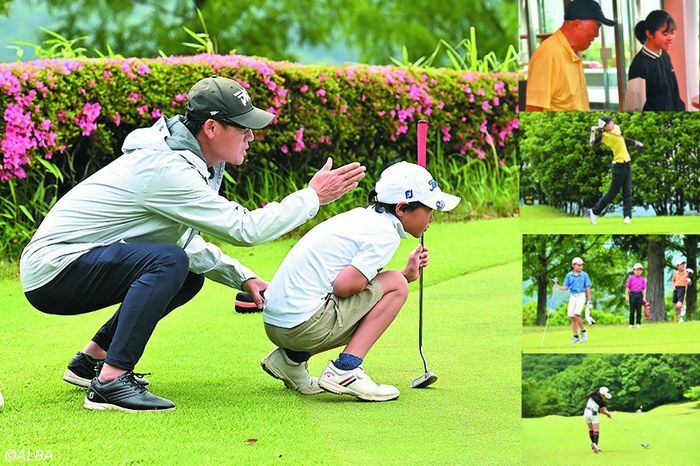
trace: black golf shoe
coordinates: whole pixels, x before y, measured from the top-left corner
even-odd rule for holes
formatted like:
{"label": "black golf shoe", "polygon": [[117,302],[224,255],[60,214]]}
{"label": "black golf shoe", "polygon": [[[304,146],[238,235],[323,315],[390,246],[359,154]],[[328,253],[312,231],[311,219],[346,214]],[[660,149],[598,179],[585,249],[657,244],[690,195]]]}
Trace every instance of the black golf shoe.
{"label": "black golf shoe", "polygon": [[151,393],[138,381],[133,372],[129,371],[111,381],[102,383],[95,377],[90,384],[84,403],[84,408],[92,410],[117,410],[127,412],[156,411],[170,411],[175,410],[175,404],[168,400],[157,396]]}
{"label": "black golf shoe", "polygon": [[[67,368],[64,373],[63,380],[74,385],[84,388],[88,388],[93,378],[99,375],[104,364],[104,359],[95,359],[81,352],[77,352],[75,356],[70,361]],[[143,377],[144,374],[135,374],[139,383],[145,387],[149,384],[148,380]]]}
{"label": "black golf shoe", "polygon": [[95,377],[96,363],[105,361],[95,359],[81,352],[77,352],[75,356],[71,359],[63,376],[63,380],[74,385],[85,388],[88,388],[92,380]]}

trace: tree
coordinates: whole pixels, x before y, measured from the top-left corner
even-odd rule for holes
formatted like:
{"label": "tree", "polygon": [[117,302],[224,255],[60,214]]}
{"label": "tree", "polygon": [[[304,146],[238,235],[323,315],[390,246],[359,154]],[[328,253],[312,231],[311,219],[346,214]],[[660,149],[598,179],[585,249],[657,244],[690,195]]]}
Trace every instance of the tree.
{"label": "tree", "polygon": [[648,268],[649,270],[647,277],[647,299],[651,306],[650,320],[655,321],[666,321],[666,312],[664,298],[664,279],[665,257],[665,247],[666,239],[662,236],[648,236],[647,257]]}
{"label": "tree", "polygon": [[203,32],[195,9],[201,9],[210,36],[214,39],[220,53],[227,53],[234,49],[240,54],[264,56],[274,60],[296,60],[300,58],[299,47],[350,48],[364,63],[387,64],[391,56],[400,56],[402,47],[406,45],[412,58],[430,54],[442,38],[454,44],[468,36],[470,26],[476,27],[481,52],[494,50],[499,57],[504,56],[509,45],[517,43],[518,8],[515,0],[455,0],[451,1],[415,0],[410,2],[399,0],[360,0],[352,2],[337,0],[252,0],[232,3],[224,0],[184,0],[116,2],[108,0],[77,0],[70,2],[59,0],[40,0],[49,5],[55,24],[44,25],[70,38],[89,36],[84,45],[90,49],[105,50],[107,43],[116,52],[126,56],[154,57],[160,49],[169,54],[189,54],[191,50],[181,44],[192,39],[183,31],[183,26],[198,32]]}

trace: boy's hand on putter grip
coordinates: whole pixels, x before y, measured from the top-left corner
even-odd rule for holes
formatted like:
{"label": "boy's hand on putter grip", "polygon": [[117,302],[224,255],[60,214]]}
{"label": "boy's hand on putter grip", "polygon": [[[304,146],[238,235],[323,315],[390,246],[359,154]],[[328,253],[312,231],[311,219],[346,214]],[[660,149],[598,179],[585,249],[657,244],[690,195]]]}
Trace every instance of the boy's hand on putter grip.
{"label": "boy's hand on putter grip", "polygon": [[321,205],[325,205],[336,200],[349,191],[357,187],[359,182],[365,175],[366,167],[357,162],[354,162],[335,169],[331,169],[333,161],[329,156],[324,166],[311,178],[308,186],[316,191]]}
{"label": "boy's hand on putter grip", "polygon": [[263,295],[268,286],[268,283],[258,278],[250,278],[242,283],[241,290],[249,293],[252,297],[258,309],[263,309],[264,305],[264,299]]}
{"label": "boy's hand on putter grip", "polygon": [[409,254],[407,263],[402,273],[409,283],[419,278],[421,269],[427,267],[429,260],[428,253],[429,249],[419,245]]}

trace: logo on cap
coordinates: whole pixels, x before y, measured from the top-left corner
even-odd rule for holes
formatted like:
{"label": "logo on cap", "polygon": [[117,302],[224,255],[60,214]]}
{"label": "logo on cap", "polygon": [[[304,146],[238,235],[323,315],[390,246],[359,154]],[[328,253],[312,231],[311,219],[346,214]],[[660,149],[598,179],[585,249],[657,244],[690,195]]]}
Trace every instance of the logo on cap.
{"label": "logo on cap", "polygon": [[445,204],[442,200],[438,200],[436,203],[435,208],[436,206],[436,210],[440,211],[444,209],[445,208]]}
{"label": "logo on cap", "polygon": [[408,199],[412,199],[413,197],[413,192],[412,190],[409,190],[405,191],[405,198]]}
{"label": "logo on cap", "polygon": [[433,180],[435,179],[431,179],[428,183],[430,187],[430,191],[432,191],[437,188],[438,188],[438,184]]}
{"label": "logo on cap", "polygon": [[246,106],[249,101],[251,100],[249,96],[245,90],[241,89],[234,93],[234,95],[241,101],[242,105]]}

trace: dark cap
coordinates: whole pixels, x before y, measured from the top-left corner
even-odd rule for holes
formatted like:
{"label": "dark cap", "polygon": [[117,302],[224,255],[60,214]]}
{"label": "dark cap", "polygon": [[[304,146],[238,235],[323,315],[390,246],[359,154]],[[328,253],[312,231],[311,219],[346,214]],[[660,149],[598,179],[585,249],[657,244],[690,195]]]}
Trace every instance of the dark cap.
{"label": "dark cap", "polygon": [[566,5],[564,20],[595,20],[607,26],[614,26],[615,22],[612,20],[605,18],[599,3],[593,0],[573,0]]}
{"label": "dark cap", "polygon": [[211,119],[228,123],[234,123],[245,128],[260,129],[268,125],[273,119],[275,115],[253,106],[250,97],[245,89],[235,81],[225,77],[213,76],[199,81],[189,90],[186,111],[187,118],[196,121],[203,121]]}

